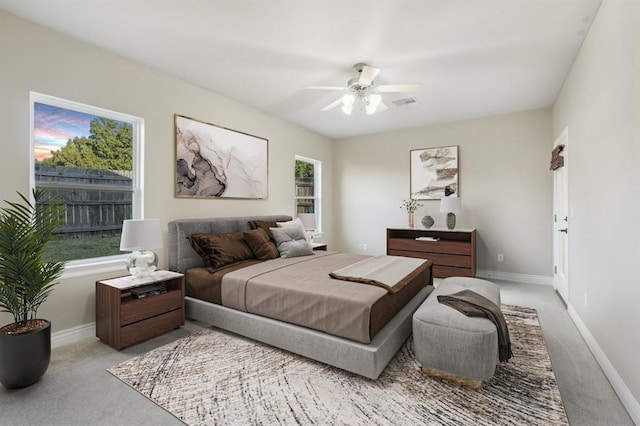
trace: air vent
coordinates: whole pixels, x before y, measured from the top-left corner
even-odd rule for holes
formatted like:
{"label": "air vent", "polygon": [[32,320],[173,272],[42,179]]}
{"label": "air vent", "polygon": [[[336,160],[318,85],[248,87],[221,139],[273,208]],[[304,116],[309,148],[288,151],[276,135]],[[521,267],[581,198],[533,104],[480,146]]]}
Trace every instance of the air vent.
{"label": "air vent", "polygon": [[416,98],[412,97],[407,97],[409,98],[405,98],[392,101],[392,103],[396,106],[406,106],[408,105],[417,103],[417,102]]}

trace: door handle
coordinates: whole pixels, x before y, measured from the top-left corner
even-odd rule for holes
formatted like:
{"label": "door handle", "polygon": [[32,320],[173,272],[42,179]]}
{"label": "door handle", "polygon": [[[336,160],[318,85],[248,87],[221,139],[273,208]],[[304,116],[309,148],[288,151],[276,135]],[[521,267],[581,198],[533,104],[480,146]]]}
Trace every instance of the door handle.
{"label": "door handle", "polygon": [[566,228],[562,229],[560,229],[559,232],[568,233],[568,229]]}

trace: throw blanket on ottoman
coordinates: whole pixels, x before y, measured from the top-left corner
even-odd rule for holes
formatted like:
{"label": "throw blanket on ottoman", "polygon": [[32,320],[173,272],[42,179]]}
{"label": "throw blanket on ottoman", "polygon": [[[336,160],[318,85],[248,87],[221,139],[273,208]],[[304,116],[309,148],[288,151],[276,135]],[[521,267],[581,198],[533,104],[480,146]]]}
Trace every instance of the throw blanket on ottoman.
{"label": "throw blanket on ottoman", "polygon": [[463,290],[456,293],[447,295],[437,295],[438,302],[453,308],[467,316],[472,317],[481,317],[488,318],[496,325],[498,337],[499,362],[505,362],[513,356],[511,349],[510,337],[507,325],[503,315],[499,307],[491,301],[479,294],[471,290]]}

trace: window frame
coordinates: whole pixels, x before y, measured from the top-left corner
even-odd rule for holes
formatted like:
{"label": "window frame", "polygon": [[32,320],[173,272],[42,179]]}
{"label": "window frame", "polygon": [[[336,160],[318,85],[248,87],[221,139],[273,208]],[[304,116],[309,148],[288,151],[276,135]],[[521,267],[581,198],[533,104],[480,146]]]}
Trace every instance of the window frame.
{"label": "window frame", "polygon": [[[297,217],[297,201],[300,199],[314,199],[314,213],[316,217],[316,226],[317,228],[314,232],[314,236],[323,236],[322,219],[322,189],[321,185],[322,179],[322,162],[323,161],[299,155],[295,155],[294,162],[294,212]],[[301,161],[313,164],[314,166],[314,196],[312,197],[302,196],[304,197],[298,196],[295,192],[295,161]]]}
{"label": "window frame", "polygon": [[[144,219],[144,164],[143,160],[144,146],[144,119],[139,117],[81,103],[32,91],[30,95],[29,164],[29,188],[35,188],[34,121],[34,103],[40,103],[98,116],[119,121],[130,123],[132,128],[132,219]],[[73,260],[66,262],[63,279],[121,270],[128,254],[118,254],[107,256]]]}

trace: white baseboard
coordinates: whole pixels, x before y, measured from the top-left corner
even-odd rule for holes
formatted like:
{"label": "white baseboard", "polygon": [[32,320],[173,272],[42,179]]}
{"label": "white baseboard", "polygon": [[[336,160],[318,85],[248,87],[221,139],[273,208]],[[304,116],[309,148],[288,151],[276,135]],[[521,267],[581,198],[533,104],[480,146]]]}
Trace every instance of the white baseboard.
{"label": "white baseboard", "polygon": [[578,314],[570,303],[567,308],[570,316],[574,322],[580,333],[590,349],[615,391],[624,406],[635,424],[640,425],[640,403],[633,395],[608,358]]}
{"label": "white baseboard", "polygon": [[74,327],[53,333],[51,342],[52,348],[54,348],[78,342],[86,338],[95,337],[95,322],[92,323]]}
{"label": "white baseboard", "polygon": [[481,270],[476,270],[476,276],[479,278],[494,279],[517,282],[521,283],[545,285],[553,285],[553,280],[551,276],[545,276],[522,274],[495,271]]}

